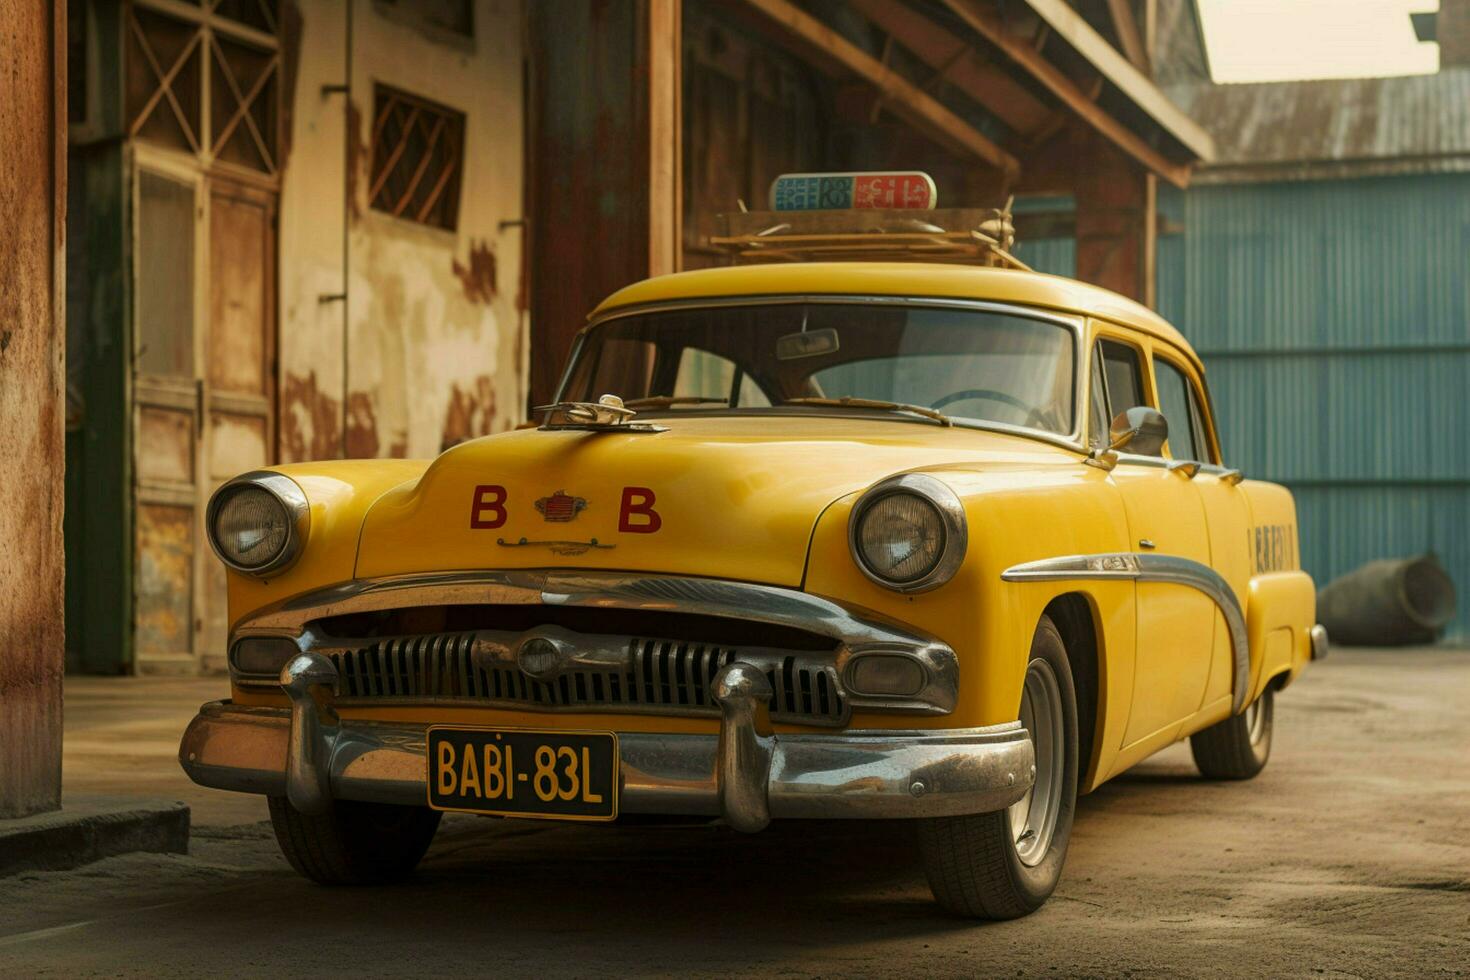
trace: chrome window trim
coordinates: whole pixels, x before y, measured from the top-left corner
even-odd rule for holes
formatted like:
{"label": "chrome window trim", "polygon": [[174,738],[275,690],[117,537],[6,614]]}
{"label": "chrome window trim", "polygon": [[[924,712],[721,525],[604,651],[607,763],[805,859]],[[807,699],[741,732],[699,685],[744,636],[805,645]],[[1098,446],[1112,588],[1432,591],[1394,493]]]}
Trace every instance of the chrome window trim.
{"label": "chrome window trim", "polygon": [[1178,584],[1196,589],[1210,598],[1223,615],[1231,638],[1233,662],[1233,691],[1232,712],[1237,714],[1243,710],[1248,693],[1250,662],[1245,616],[1237,596],[1222,576],[1207,565],[1177,556],[1125,552],[1064,556],[1019,564],[1006,569],[1000,577],[1008,582],[1075,580],[1130,580]]}
{"label": "chrome window trim", "polygon": [[[315,620],[349,613],[428,605],[504,604],[590,607],[709,616],[791,627],[834,640],[834,663],[840,677],[851,657],[871,652],[912,657],[925,667],[928,683],[904,706],[896,699],[869,698],[848,694],[852,707],[942,714],[951,712],[957,702],[959,669],[957,653],[945,642],[905,625],[866,618],[831,600],[788,588],[728,580],[639,573],[547,569],[410,574],[352,581],[276,603],[240,622],[231,633],[230,646],[245,635],[293,636],[304,653],[329,642],[309,627]],[[237,681],[278,686],[278,679],[236,677]]]}
{"label": "chrome window trim", "polygon": [[[205,523],[206,537],[217,558],[227,567],[234,571],[259,577],[265,577],[290,566],[299,556],[309,533],[310,525],[310,505],[305,493],[293,479],[277,472],[266,470],[257,470],[242,474],[224,483],[211,495],[206,508]],[[250,567],[238,564],[227,556],[217,542],[214,531],[214,525],[218,510],[228,493],[243,486],[254,486],[269,492],[286,509],[288,516],[292,519],[287,538],[280,552],[268,562],[260,566]]]}
{"label": "chrome window trim", "polygon": [[[754,306],[817,304],[836,305],[887,306],[950,309],[1006,314],[1056,325],[1070,330],[1074,340],[1072,354],[1074,377],[1071,431],[1064,434],[1005,423],[953,418],[955,426],[1038,439],[1086,454],[1081,416],[1085,379],[1080,368],[1085,364],[1086,318],[1081,314],[1065,313],[1029,305],[949,297],[919,297],[851,294],[809,294],[756,294],[736,296],[695,297],[636,304],[614,308],[593,316],[577,335],[557,392],[556,401],[566,400],[566,388],[571,379],[572,367],[587,335],[595,328],[613,320],[652,313]],[[696,411],[681,411],[680,416],[707,414]]]}
{"label": "chrome window trim", "polygon": [[[928,474],[909,473],[883,479],[863,493],[854,504],[850,512],[848,524],[848,541],[852,558],[866,578],[883,587],[906,594],[918,594],[937,588],[950,580],[962,565],[968,546],[967,518],[960,497],[944,482]],[[944,547],[933,568],[918,578],[905,582],[886,579],[870,568],[864,560],[857,536],[859,523],[865,511],[881,499],[899,493],[908,493],[921,497],[934,506],[940,517],[945,533]]]}

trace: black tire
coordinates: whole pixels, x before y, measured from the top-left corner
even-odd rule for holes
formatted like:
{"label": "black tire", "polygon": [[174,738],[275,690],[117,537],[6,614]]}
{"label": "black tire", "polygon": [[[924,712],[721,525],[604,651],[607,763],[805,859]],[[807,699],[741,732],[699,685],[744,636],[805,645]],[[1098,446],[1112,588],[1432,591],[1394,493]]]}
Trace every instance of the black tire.
{"label": "black tire", "polygon": [[1274,717],[1274,688],[1268,687],[1256,702],[1241,714],[1232,716],[1191,736],[1190,741],[1193,757],[1200,771],[1207,779],[1239,780],[1252,778],[1264,768],[1270,756]]}
{"label": "black tire", "polygon": [[918,833],[922,861],[934,898],[946,910],[966,917],[998,920],[1018,918],[1037,910],[1052,893],[1060,879],[1074,818],[1078,777],[1078,730],[1075,688],[1063,640],[1049,617],[1042,618],[1034,635],[1027,666],[1040,659],[1050,667],[1060,693],[1062,773],[1056,822],[1049,845],[1036,863],[1029,865],[1022,860],[1012,829],[1010,809],[981,814],[919,820]]}
{"label": "black tire", "polygon": [[308,815],[295,810],[284,796],[268,798],[271,821],[281,851],[297,872],[318,883],[332,885],[381,884],[400,880],[410,875],[426,852],[443,814],[430,808],[335,800],[326,814]]}

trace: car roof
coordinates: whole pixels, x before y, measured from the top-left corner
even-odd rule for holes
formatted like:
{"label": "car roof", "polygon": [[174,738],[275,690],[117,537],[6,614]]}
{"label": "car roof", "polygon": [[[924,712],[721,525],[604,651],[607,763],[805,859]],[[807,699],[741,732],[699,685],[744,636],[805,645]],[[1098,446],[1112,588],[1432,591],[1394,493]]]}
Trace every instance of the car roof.
{"label": "car roof", "polygon": [[1145,306],[1111,291],[1068,278],[1020,270],[915,262],[815,262],[753,265],[704,269],[653,277],[622,288],[603,301],[588,317],[594,320],[613,309],[678,300],[793,294],[810,295],[864,295],[970,299],[1012,303],[1100,318],[1150,335],[1179,347],[1198,363],[1198,356],[1177,329]]}

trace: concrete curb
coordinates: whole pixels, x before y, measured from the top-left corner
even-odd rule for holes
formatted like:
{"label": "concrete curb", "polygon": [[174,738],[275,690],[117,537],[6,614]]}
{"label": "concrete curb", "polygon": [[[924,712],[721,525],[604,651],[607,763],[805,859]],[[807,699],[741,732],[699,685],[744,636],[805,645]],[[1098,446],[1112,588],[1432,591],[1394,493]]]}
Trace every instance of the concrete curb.
{"label": "concrete curb", "polygon": [[0,820],[0,877],[26,871],[57,871],[75,868],[104,858],[131,852],[188,853],[190,811],[186,803],[123,797],[66,797],[61,810],[13,820]]}

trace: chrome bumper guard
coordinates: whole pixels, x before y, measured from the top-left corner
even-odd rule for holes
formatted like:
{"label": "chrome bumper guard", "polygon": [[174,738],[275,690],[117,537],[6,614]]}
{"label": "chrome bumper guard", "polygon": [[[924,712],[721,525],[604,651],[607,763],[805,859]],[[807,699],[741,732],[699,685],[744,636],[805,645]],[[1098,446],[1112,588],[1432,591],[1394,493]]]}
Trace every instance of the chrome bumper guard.
{"label": "chrome bumper guard", "polygon": [[[721,817],[735,829],[754,833],[774,818],[916,818],[988,812],[1004,808],[1022,797],[1035,779],[1032,741],[1019,722],[967,730],[849,731],[838,734],[772,734],[766,713],[770,692],[764,672],[740,661],[724,668],[714,682],[722,717],[719,735],[620,733],[621,812]],[[340,721],[330,707],[338,676],[332,664],[319,654],[302,654],[284,668],[281,682],[292,703],[289,710],[212,702],[204,705],[184,734],[180,747],[180,765],[197,784],[215,788],[287,797],[302,813],[322,812],[335,799],[415,805],[427,804],[426,726]]]}

